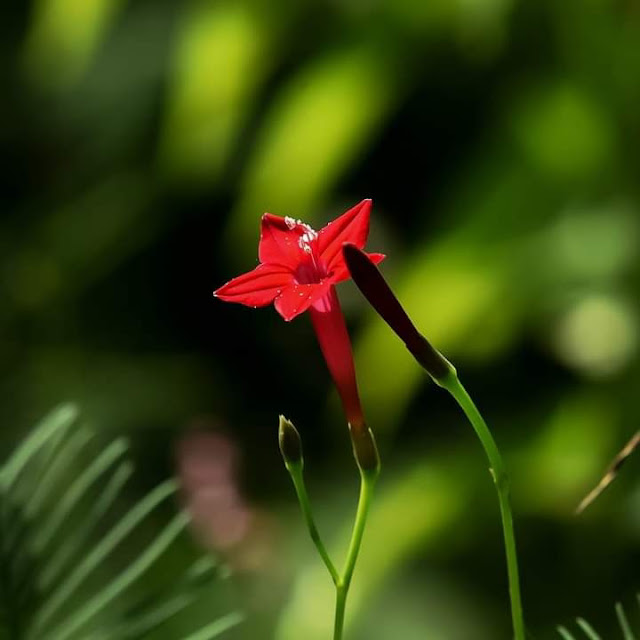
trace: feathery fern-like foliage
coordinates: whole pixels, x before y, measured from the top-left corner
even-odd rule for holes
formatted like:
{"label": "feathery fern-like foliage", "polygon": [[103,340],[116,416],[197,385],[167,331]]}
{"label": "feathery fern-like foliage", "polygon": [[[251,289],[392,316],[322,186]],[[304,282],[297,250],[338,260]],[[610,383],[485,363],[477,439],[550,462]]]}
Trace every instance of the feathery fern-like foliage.
{"label": "feathery fern-like foliage", "polygon": [[[179,541],[189,520],[187,514],[173,510],[169,501],[177,489],[175,480],[164,481],[132,505],[124,505],[123,492],[133,472],[126,439],[120,437],[105,446],[93,430],[78,421],[78,410],[72,405],[64,405],[51,412],[0,467],[0,637],[15,640],[135,640],[153,637],[154,632],[162,634],[162,627],[197,606],[202,597],[226,571],[211,558],[180,549],[176,576],[157,569],[157,562]],[[208,621],[191,622],[192,628],[180,640],[208,640],[219,636],[242,620],[241,615],[235,611]]]}

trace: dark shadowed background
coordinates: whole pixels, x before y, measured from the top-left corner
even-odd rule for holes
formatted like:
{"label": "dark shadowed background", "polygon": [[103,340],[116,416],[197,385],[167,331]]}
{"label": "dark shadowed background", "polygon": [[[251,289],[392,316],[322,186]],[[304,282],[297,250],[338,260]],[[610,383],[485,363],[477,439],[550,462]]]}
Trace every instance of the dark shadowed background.
{"label": "dark shadowed background", "polygon": [[[640,129],[640,4],[635,0],[328,0],[324,1],[16,0],[3,3],[0,22],[0,209],[0,446],[6,455],[39,417],[63,400],[77,401],[86,419],[107,436],[130,436],[139,473],[130,493],[180,470],[194,511],[196,537],[231,565],[228,597],[248,613],[248,621],[227,637],[247,639],[326,640],[332,621],[332,587],[298,517],[296,500],[277,450],[277,417],[282,412],[294,421],[304,438],[309,487],[321,529],[340,559],[355,504],[358,483],[343,418],[307,317],[286,324],[272,308],[254,310],[215,301],[212,290],[256,264],[260,214],[266,211],[301,218],[317,228],[366,196],[374,199],[369,249],[388,254],[382,269],[418,325],[453,362],[501,443],[512,476],[525,612],[532,638],[554,638],[555,627],[583,614],[607,638],[617,638],[614,603],[623,601],[636,625],[640,529],[640,478],[635,458],[608,492],[578,519],[572,511],[639,423]],[[352,333],[364,410],[378,438],[384,468],[350,599],[349,634],[355,640],[492,640],[511,637],[498,507],[481,448],[456,406],[422,374],[391,332],[372,314],[351,282],[338,289]],[[177,629],[156,638],[181,638]]]}

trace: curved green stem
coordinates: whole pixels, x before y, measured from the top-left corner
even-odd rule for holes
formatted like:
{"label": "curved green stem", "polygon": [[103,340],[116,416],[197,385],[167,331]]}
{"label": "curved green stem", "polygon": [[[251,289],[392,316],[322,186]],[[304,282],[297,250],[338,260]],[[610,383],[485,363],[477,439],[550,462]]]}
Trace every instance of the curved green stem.
{"label": "curved green stem", "polygon": [[299,435],[292,424],[281,416],[279,434],[280,447],[287,470],[293,482],[304,520],[307,526],[311,539],[330,574],[336,589],[336,601],[334,631],[334,640],[342,640],[347,597],[362,542],[374,486],[379,474],[380,464],[374,437],[370,430],[363,424],[358,432],[351,431],[354,454],[360,471],[360,491],[356,515],[343,571],[339,575],[323,543],[314,519],[304,480],[303,470],[304,466]]}
{"label": "curved green stem", "polygon": [[329,572],[333,581],[337,588],[340,581],[340,577],[323,543],[314,520],[304,480],[302,464],[295,464],[291,465],[287,464],[287,469],[292,479],[304,519],[308,529],[311,538],[318,552]]}
{"label": "curved green stem", "polygon": [[509,499],[510,483],[502,457],[489,428],[466,390],[459,380],[456,374],[453,372],[437,382],[443,387],[449,391],[464,412],[480,440],[488,458],[498,495],[505,546],[513,627],[516,640],[525,640],[525,633],[521,599],[519,573],[512,513]]}
{"label": "curved green stem", "polygon": [[334,640],[342,640],[347,597],[361,545],[367,519],[373,491],[378,474],[378,470],[371,471],[361,471],[360,492],[357,511],[344,569],[336,585],[336,603],[334,633]]}

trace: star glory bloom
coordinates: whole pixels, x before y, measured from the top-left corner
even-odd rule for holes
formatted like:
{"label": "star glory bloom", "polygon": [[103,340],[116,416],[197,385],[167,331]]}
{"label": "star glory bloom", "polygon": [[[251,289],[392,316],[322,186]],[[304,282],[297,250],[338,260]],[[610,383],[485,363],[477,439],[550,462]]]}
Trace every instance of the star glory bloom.
{"label": "star glory bloom", "polygon": [[[260,264],[253,270],[231,280],[213,293],[219,299],[254,307],[265,306],[273,302],[278,313],[288,322],[305,311],[309,311],[319,344],[339,393],[347,418],[353,429],[362,429],[365,425],[357,389],[351,345],[335,288],[336,284],[350,277],[343,255],[342,246],[347,241],[362,250],[368,237],[371,200],[364,200],[316,232],[308,225],[299,220],[265,213],[262,218],[259,251]],[[374,263],[378,263],[385,257],[381,253],[367,254]]]}

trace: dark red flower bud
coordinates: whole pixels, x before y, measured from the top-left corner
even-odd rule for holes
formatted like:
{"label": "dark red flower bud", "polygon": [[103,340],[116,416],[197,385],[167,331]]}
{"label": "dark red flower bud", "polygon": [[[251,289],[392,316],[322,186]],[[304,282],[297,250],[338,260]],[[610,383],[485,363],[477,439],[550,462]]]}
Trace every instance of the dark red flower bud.
{"label": "dark red flower bud", "polygon": [[416,328],[376,266],[365,253],[352,243],[343,243],[343,250],[344,258],[352,278],[367,300],[400,338],[417,361],[438,384],[456,371],[443,355],[438,352]]}

